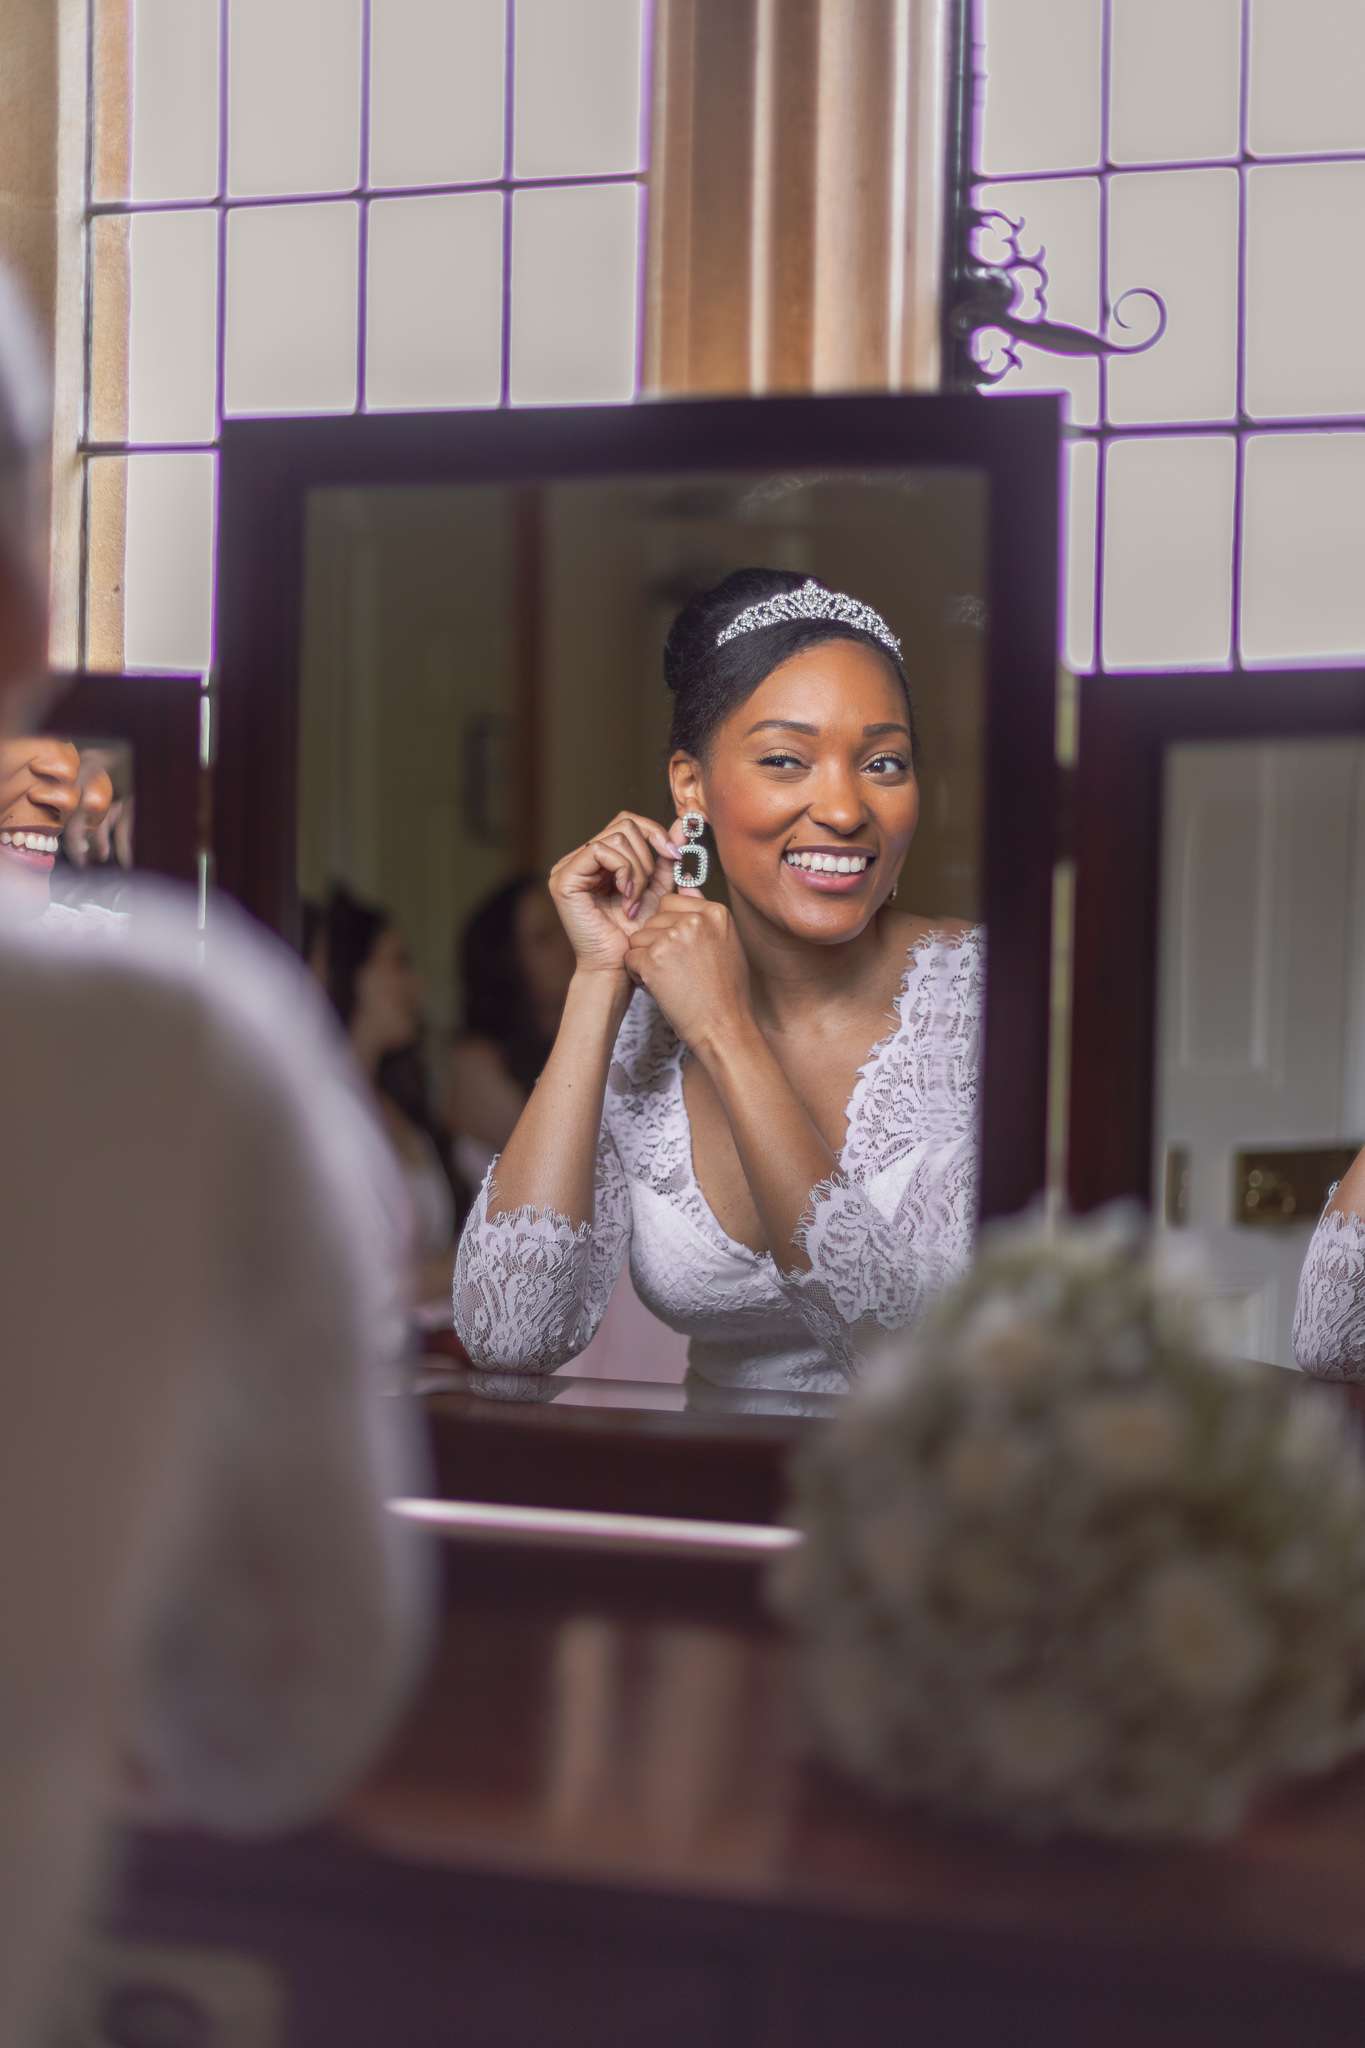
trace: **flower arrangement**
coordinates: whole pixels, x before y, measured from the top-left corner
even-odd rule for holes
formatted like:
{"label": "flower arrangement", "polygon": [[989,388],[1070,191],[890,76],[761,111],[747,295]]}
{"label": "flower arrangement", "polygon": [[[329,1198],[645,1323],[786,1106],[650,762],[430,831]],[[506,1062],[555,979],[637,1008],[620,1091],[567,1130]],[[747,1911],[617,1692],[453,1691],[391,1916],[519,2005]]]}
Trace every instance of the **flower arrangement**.
{"label": "flower arrangement", "polygon": [[976,1266],[876,1368],[845,1414],[797,1459],[793,1516],[805,1539],[779,1565],[773,1597],[796,1632],[816,1733],[836,1763],[880,1793],[1038,1834],[1072,1831],[1132,1837],[1216,1835],[1233,1829],[1264,1790],[1342,1760],[1365,1736],[1365,1445],[1332,1394],[1272,1369],[1219,1359],[1194,1285],[1157,1269],[1139,1216],[1116,1212],[1052,1231],[1036,1216],[984,1231]]}

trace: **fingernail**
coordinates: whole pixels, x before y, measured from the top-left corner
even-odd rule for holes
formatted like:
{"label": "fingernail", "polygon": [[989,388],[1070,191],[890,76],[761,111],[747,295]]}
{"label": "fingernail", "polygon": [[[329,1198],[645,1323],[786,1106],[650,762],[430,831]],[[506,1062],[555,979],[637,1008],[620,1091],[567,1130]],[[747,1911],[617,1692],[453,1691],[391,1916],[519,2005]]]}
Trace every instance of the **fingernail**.
{"label": "fingernail", "polygon": [[633,920],[637,917],[640,906],[638,901],[627,906],[626,915],[628,920]]}

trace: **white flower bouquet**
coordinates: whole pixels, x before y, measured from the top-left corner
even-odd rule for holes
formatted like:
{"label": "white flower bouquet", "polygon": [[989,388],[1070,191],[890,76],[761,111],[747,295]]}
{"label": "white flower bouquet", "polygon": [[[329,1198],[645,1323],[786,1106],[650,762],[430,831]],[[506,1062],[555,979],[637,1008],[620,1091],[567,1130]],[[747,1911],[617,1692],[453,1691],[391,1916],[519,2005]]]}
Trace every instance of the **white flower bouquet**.
{"label": "white flower bouquet", "polygon": [[1235,1828],[1257,1796],[1287,1780],[1334,1765],[1365,1736],[1365,1450],[1352,1419],[1330,1393],[1268,1368],[1231,1365],[1215,1355],[1195,1288],[1157,1271],[1138,1215],[1115,1212],[1053,1232],[1035,1217],[985,1231],[974,1270],[881,1364],[841,1417],[796,1461],[793,1515],[806,1540],[781,1561],[773,1592],[797,1636],[817,1735],[837,1764],[881,1793],[1038,1834],[1071,1831],[1133,1837],[1215,1835]]}

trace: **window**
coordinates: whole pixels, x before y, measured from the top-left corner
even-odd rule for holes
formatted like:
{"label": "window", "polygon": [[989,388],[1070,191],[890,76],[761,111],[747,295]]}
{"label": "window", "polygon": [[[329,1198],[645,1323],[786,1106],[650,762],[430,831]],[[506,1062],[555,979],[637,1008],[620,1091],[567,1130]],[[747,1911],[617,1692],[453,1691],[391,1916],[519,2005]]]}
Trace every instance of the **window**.
{"label": "window", "polygon": [[1356,342],[1365,310],[1365,282],[1350,258],[1351,228],[1365,194],[1365,9],[1353,0],[985,0],[980,23],[986,79],[979,147],[979,204],[1025,220],[1024,250],[1046,245],[1051,316],[1096,331],[1107,307],[1140,328],[1150,309],[1123,293],[1151,286],[1167,303],[1168,331],[1151,351],[1127,360],[1059,359],[1028,348],[996,389],[1066,390],[1070,411],[1065,657],[1077,670],[1298,665],[1365,656],[1365,584],[1359,576],[1359,508],[1365,484],[1365,359]]}
{"label": "window", "polygon": [[217,439],[224,419],[247,416],[626,400],[637,390],[647,133],[647,0],[239,0],[89,0],[90,138],[86,203],[86,396],[80,640],[83,666],[206,673],[210,666]]}

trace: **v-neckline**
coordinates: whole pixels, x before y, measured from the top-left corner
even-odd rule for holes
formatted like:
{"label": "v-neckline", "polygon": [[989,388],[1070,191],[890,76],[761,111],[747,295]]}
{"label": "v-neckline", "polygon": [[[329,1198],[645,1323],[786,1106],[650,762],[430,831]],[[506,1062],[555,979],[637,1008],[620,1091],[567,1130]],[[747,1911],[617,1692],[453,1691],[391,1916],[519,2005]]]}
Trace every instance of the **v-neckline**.
{"label": "v-neckline", "polygon": [[[930,953],[948,942],[938,932],[925,933],[910,953],[893,1001],[891,1027],[876,1040],[856,1072],[845,1110],[845,1132],[835,1159],[835,1172],[841,1171],[863,1097],[882,1060],[895,1043],[903,1027],[905,1004],[914,983],[921,979]],[[687,1191],[702,1223],[726,1251],[759,1266],[775,1267],[771,1250],[759,1252],[726,1232],[702,1188],[693,1152],[693,1133],[685,1096],[684,1077],[687,1049],[676,1033],[671,1064],[675,1105],[683,1133],[682,1155]]]}

